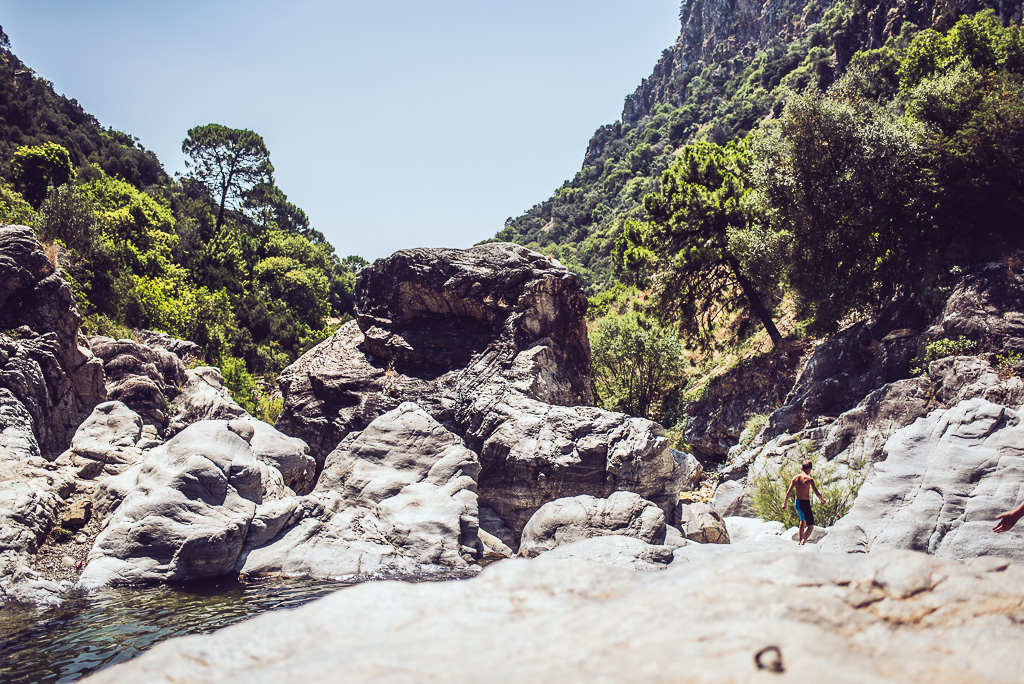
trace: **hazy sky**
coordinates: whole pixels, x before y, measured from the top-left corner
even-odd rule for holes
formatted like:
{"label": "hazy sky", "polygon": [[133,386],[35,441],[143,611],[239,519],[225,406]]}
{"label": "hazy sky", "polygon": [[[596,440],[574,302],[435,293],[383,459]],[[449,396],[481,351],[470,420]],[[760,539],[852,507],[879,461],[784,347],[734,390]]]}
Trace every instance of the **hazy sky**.
{"label": "hazy sky", "polygon": [[597,127],[620,118],[623,100],[650,73],[662,50],[675,42],[680,0],[520,0],[512,3],[489,0],[290,0],[181,0],[174,2],[103,0],[0,0],[0,23],[10,38],[14,52],[61,93],[76,99],[103,124],[135,135],[173,172],[185,170],[180,144],[192,126],[213,122],[259,132],[269,146],[278,184],[343,255],[357,254],[373,260],[402,248],[421,246],[467,247],[500,231],[507,216],[516,216],[547,197],[580,167],[589,137]]}

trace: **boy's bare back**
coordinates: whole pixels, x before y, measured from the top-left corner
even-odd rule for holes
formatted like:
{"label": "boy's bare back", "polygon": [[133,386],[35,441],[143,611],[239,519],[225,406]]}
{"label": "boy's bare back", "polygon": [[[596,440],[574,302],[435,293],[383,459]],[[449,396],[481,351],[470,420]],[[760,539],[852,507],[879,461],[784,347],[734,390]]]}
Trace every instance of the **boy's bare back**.
{"label": "boy's bare back", "polygon": [[795,491],[795,495],[797,499],[810,499],[811,488],[815,487],[814,480],[811,476],[803,473],[799,473],[792,478],[792,486]]}

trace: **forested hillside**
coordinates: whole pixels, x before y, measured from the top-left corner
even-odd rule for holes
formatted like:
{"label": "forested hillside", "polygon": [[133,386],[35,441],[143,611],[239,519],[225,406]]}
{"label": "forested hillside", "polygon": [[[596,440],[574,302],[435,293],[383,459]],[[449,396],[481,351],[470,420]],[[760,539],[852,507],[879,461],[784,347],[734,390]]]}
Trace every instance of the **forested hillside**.
{"label": "forested hillside", "polygon": [[652,76],[627,98],[622,120],[598,130],[589,145],[582,170],[546,201],[508,223],[498,236],[553,254],[583,277],[590,292],[596,396],[605,407],[651,416],[683,429],[687,404],[703,396],[712,378],[775,347],[783,357],[792,341],[829,334],[852,321],[894,311],[893,321],[924,321],[958,274],[986,260],[1014,258],[1024,239],[1024,53],[1020,6],[955,7],[937,2],[865,4],[857,0],[759,5],[711,1],[682,4],[680,41],[664,53]]}
{"label": "forested hillside", "polygon": [[787,94],[811,87],[826,89],[847,67],[859,51],[888,47],[898,52],[920,28],[949,29],[957,19],[958,6],[971,13],[990,5],[1001,22],[1020,21],[1020,3],[986,2],[949,5],[928,0],[911,4],[886,0],[791,0],[761,4],[742,0],[686,0],[680,9],[681,33],[675,45],[665,50],[650,76],[626,100],[621,120],[598,129],[591,140],[580,171],[548,198],[517,218],[510,218],[497,237],[551,253],[584,278],[590,294],[601,292],[616,283],[612,257],[613,245],[628,219],[645,219],[641,205],[645,195],[659,188],[661,175],[685,144],[700,140],[721,144],[744,136],[766,118],[779,117]]}
{"label": "forested hillside", "polygon": [[351,310],[355,271],[364,261],[356,257],[341,258],[275,183],[269,149],[257,133],[210,123],[181,133],[188,172],[177,182],[166,173],[156,156],[128,134],[104,127],[75,101],[62,96],[13,54],[9,38],[0,30],[0,222],[32,225],[73,286],[87,332],[127,337],[132,329],[151,329],[196,342],[203,348],[206,362],[219,364],[237,397],[254,413],[259,395],[252,374],[271,378],[308,348],[330,334]]}

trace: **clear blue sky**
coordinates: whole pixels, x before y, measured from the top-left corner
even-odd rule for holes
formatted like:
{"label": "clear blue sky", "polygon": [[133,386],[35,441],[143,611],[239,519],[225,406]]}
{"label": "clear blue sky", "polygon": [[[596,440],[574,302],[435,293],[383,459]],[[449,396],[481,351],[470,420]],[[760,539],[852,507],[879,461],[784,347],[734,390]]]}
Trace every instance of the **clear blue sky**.
{"label": "clear blue sky", "polygon": [[419,246],[467,247],[500,231],[507,216],[516,216],[547,197],[578,170],[593,130],[620,117],[624,97],[649,75],[662,50],[677,38],[680,0],[521,0],[512,3],[489,0],[291,0],[220,0],[161,2],[142,0],[0,0],[0,20],[16,54],[64,95],[75,98],[104,124],[137,136],[173,172],[185,170],[180,145],[190,127],[211,122],[258,131],[267,142],[279,185],[341,253],[379,259],[398,249]]}

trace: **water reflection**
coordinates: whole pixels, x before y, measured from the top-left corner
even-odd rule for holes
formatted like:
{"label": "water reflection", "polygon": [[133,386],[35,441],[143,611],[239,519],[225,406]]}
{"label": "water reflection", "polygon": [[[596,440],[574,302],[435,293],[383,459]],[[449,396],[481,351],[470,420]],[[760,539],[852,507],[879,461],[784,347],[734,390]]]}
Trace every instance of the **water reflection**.
{"label": "water reflection", "polygon": [[[43,610],[0,607],[0,681],[11,684],[25,682],[73,682],[99,669],[121,662],[170,637],[209,632],[270,610],[295,607],[358,582],[303,579],[262,578],[246,581],[227,580],[140,588],[108,588],[89,595],[72,597],[60,608]],[[449,575],[442,577],[402,577],[412,581],[465,577]]]}

